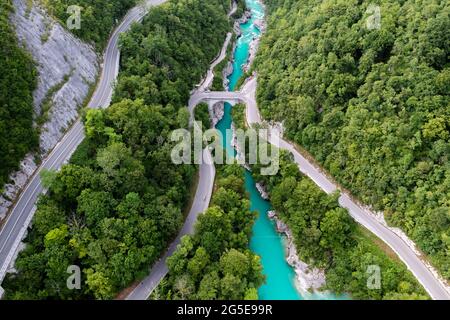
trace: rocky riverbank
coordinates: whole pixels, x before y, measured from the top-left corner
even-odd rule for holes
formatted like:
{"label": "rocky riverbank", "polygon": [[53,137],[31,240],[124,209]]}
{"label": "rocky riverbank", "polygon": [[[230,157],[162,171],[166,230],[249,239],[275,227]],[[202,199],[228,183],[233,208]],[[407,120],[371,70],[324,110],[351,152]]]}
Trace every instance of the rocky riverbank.
{"label": "rocky riverbank", "polygon": [[[234,72],[233,62],[233,58],[231,61],[228,61],[227,66],[222,70],[223,86],[227,92],[228,90],[229,92],[229,85],[230,81],[228,77]],[[236,44],[234,44],[232,53],[233,51],[234,53],[235,45]]]}
{"label": "rocky riverbank", "polygon": [[[247,73],[250,69],[250,67],[255,59],[259,46],[261,37],[254,37],[251,43],[250,42],[249,56],[245,65],[243,69]],[[259,29],[262,34],[265,31],[266,27],[266,21],[263,19],[259,19],[254,22],[254,23],[257,29]]]}
{"label": "rocky riverbank", "polygon": [[246,170],[251,171],[251,169],[248,163],[246,162],[245,155],[242,150],[241,146],[239,145],[236,133],[236,128],[234,122],[231,123],[231,127],[232,135],[230,145],[235,149],[236,153],[236,157],[238,164],[241,164]]}
{"label": "rocky riverbank", "polygon": [[[269,198],[269,196],[267,192],[265,187],[264,187],[262,183],[256,183],[255,185],[258,191],[263,199],[268,200]],[[271,218],[270,215],[269,218]]]}
{"label": "rocky riverbank", "polygon": [[[279,217],[276,211],[272,210],[267,213],[269,218],[275,222],[277,232],[284,235],[285,238],[286,258],[287,263],[295,270],[296,276],[296,285],[299,292],[306,296],[312,291],[316,293],[320,292],[320,288],[324,286],[326,283],[325,271],[321,269],[311,267],[306,263],[300,260],[298,256],[297,250],[294,242],[294,238],[292,232],[289,228]],[[262,198],[269,199],[269,197],[265,187],[262,183],[257,183],[256,186]]]}
{"label": "rocky riverbank", "polygon": [[268,215],[276,224],[277,231],[285,236],[285,243],[287,254],[286,260],[291,267],[295,270],[296,276],[296,284],[299,291],[304,295],[306,295],[312,291],[317,293],[320,292],[320,288],[327,283],[326,282],[325,271],[321,269],[311,267],[306,263],[300,260],[298,256],[297,250],[294,242],[294,238],[291,231],[285,223],[280,219],[275,211],[269,211]]}
{"label": "rocky riverbank", "polygon": [[244,24],[248,22],[252,15],[251,11],[247,10],[246,10],[241,18],[240,18],[236,20],[235,21],[233,29],[238,38],[242,33],[240,27],[241,24]]}

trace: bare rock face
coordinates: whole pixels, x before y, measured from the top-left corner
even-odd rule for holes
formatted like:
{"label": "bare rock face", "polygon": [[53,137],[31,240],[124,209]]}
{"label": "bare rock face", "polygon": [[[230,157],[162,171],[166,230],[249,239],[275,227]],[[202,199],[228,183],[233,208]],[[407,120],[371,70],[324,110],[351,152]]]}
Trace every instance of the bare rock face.
{"label": "bare rock face", "polygon": [[[10,18],[10,22],[18,37],[20,44],[30,52],[36,64],[38,75],[37,88],[33,94],[35,115],[40,116],[44,101],[48,108],[46,122],[41,126],[40,143],[41,152],[40,156],[44,157],[57,143],[62,137],[69,126],[78,116],[78,110],[82,105],[88,94],[91,86],[95,82],[99,69],[98,55],[91,46],[84,43],[75,37],[50,16],[40,5],[39,1],[33,1],[31,7],[27,6],[28,0],[13,0],[14,10]],[[12,201],[36,168],[33,155],[29,155],[21,162],[19,171],[11,175],[12,184],[4,186],[5,193],[0,197],[0,220],[4,217]]]}
{"label": "bare rock face", "polygon": [[231,138],[231,147],[235,148],[236,154],[236,159],[238,164],[239,164],[247,170],[251,172],[252,171],[250,166],[246,161],[245,155],[240,145],[236,134],[236,129],[235,124],[233,121],[231,124],[232,137]]}
{"label": "bare rock face", "polygon": [[[264,185],[263,184],[258,182],[257,184],[256,182],[256,187],[258,191],[263,199],[268,200],[269,198],[269,196]],[[269,216],[270,218],[270,215],[268,212]]]}
{"label": "bare rock face", "polygon": [[[228,61],[227,66],[222,70],[223,86],[228,92],[229,88],[229,81],[228,77],[233,73],[234,69],[232,61]],[[235,43],[232,52],[236,51],[235,50],[234,51]]]}
{"label": "bare rock face", "polygon": [[89,91],[90,84],[94,83],[98,70],[98,57],[92,47],[79,40],[47,14],[48,13],[35,2],[29,12],[27,8],[27,0],[13,0],[15,11],[11,16],[11,20],[20,42],[28,49],[37,65],[39,77],[37,88],[34,93],[34,103],[36,114],[40,114],[42,103],[51,89],[61,86],[54,94],[51,100],[51,107],[48,121],[44,124],[40,138],[40,146],[45,155],[60,139],[68,124],[78,116],[78,109],[82,104]]}

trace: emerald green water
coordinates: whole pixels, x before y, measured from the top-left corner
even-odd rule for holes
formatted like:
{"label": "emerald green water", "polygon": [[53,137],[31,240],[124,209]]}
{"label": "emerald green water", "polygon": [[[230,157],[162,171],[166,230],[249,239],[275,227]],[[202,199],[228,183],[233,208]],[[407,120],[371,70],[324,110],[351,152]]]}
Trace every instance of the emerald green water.
{"label": "emerald green water", "polygon": [[[276,232],[275,223],[268,218],[267,212],[271,210],[271,204],[262,198],[256,188],[254,180],[250,172],[245,171],[245,187],[250,196],[251,210],[258,211],[258,217],[253,227],[253,234],[250,241],[250,246],[251,250],[260,256],[263,268],[263,272],[266,277],[266,283],[259,288],[258,292],[260,300],[278,300],[282,299],[289,300],[316,299],[335,299],[335,296],[331,294],[310,294],[302,296],[296,288],[294,283],[295,275],[293,268],[288,265],[286,261],[286,255],[283,236]],[[259,0],[246,0],[247,6],[252,12],[252,18],[246,23],[241,25],[242,36],[238,38],[234,55],[234,71],[229,77],[229,90],[233,92],[239,79],[243,74],[242,66],[246,63],[249,55],[250,44],[253,38],[260,36],[260,31],[255,27],[254,23],[256,19],[262,19],[264,16],[264,9]],[[231,112],[232,107],[229,103],[225,103],[224,118],[215,126],[225,138],[222,142],[225,149],[228,154],[235,156],[236,152],[231,145],[231,137],[226,135],[227,129],[230,129],[232,121]]]}

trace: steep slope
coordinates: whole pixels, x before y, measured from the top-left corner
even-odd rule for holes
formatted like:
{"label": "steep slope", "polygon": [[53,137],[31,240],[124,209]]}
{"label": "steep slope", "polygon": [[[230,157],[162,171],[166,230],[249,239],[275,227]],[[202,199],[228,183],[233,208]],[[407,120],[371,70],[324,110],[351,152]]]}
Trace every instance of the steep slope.
{"label": "steep slope", "polygon": [[29,54],[19,46],[16,35],[10,25],[8,17],[12,10],[11,1],[7,0],[0,4],[0,122],[0,191],[7,180],[10,172],[17,168],[18,163],[30,149],[36,147],[38,141],[36,132],[33,128],[33,100],[32,93],[36,86],[36,73],[35,66]]}
{"label": "steep slope", "polygon": [[370,7],[371,1],[307,1],[267,0],[271,15],[267,34],[261,46],[257,69],[259,70],[258,102],[264,117],[284,121],[288,137],[306,148],[345,187],[365,203],[383,212],[391,223],[402,228],[432,260],[446,278],[450,279],[450,164],[449,160],[450,152],[449,42],[448,37],[450,5],[447,1],[380,1],[381,24],[376,26],[377,7]]}

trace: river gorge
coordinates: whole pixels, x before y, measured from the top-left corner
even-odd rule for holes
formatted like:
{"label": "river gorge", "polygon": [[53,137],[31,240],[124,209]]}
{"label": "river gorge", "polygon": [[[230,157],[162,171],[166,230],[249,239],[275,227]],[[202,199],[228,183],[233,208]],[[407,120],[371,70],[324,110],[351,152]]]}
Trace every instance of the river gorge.
{"label": "river gorge", "polygon": [[[286,262],[287,250],[287,240],[285,236],[277,232],[276,223],[268,217],[268,213],[272,210],[270,202],[262,197],[250,172],[245,171],[245,186],[250,198],[251,210],[258,212],[258,217],[253,227],[253,233],[250,243],[250,249],[261,257],[263,272],[266,277],[266,283],[260,287],[258,292],[260,300],[272,300],[283,299],[292,300],[315,299],[337,299],[333,294],[325,293],[311,293],[301,289],[296,277],[296,271]],[[233,71],[228,77],[228,90],[233,92],[236,88],[239,80],[244,74],[256,53],[259,39],[264,28],[265,7],[259,0],[246,0],[247,8],[252,13],[248,20],[240,24],[232,61]],[[236,152],[231,143],[232,137],[225,133],[232,127],[231,104],[225,102],[223,118],[217,123],[216,127],[224,136],[223,145],[227,152],[234,156]]]}

